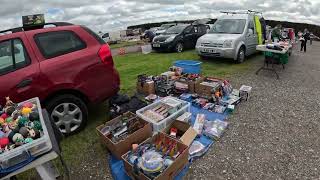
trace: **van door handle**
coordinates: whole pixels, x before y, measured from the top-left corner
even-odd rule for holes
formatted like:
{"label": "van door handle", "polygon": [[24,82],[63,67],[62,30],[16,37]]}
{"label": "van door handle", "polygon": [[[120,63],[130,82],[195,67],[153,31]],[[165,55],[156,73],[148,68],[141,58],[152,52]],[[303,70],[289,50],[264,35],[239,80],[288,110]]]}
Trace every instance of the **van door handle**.
{"label": "van door handle", "polygon": [[29,79],[25,79],[20,82],[16,87],[18,88],[22,88],[28,86],[32,83],[32,78],[27,78]]}

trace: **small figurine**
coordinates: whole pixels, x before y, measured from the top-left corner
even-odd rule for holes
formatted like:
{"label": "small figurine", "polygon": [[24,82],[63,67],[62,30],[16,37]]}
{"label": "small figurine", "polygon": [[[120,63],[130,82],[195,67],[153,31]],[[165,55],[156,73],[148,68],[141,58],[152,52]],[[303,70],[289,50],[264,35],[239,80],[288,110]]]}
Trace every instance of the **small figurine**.
{"label": "small figurine", "polygon": [[25,138],[29,137],[29,132],[30,130],[26,127],[21,127],[19,131],[20,134]]}
{"label": "small figurine", "polygon": [[36,129],[33,128],[29,130],[29,136],[34,139],[40,138],[40,132]]}
{"label": "small figurine", "polygon": [[18,119],[20,115],[18,110],[16,110],[12,113],[11,117],[12,115],[13,120],[14,120]]}
{"label": "small figurine", "polygon": [[21,114],[26,117],[30,114],[32,110],[30,109],[32,108],[29,108],[23,107],[21,111]]}
{"label": "small figurine", "polygon": [[6,97],[5,100],[6,98],[6,103],[4,108],[12,106],[16,106],[15,105],[13,102],[13,101],[10,100],[10,97]]}
{"label": "small figurine", "polygon": [[39,113],[38,112],[34,112],[34,111],[29,114],[29,119],[31,122],[38,121],[39,121]]}
{"label": "small figurine", "polygon": [[16,128],[17,126],[18,128],[18,124],[17,121],[12,121],[8,123],[10,129],[12,129],[12,130]]}
{"label": "small figurine", "polygon": [[24,102],[22,106],[26,108],[33,108],[33,103],[29,102],[25,102],[25,104]]}
{"label": "small figurine", "polygon": [[0,125],[4,124],[5,122],[5,120],[4,119],[0,117]]}
{"label": "small figurine", "polygon": [[5,119],[6,123],[11,123],[13,120],[13,118],[11,117],[9,117]]}
{"label": "small figurine", "polygon": [[19,146],[23,144],[24,142],[24,138],[20,133],[16,133],[12,138],[12,141],[16,144],[14,145]]}
{"label": "small figurine", "polygon": [[18,120],[18,125],[19,127],[23,127],[28,123],[28,119],[25,117],[20,117]]}
{"label": "small figurine", "polygon": [[5,108],[5,113],[9,116],[11,116],[14,111],[15,111],[15,107],[14,106],[10,106]]}
{"label": "small figurine", "polygon": [[9,139],[6,137],[2,137],[4,138],[0,138],[0,147],[1,149],[6,147],[9,143]]}
{"label": "small figurine", "polygon": [[31,138],[26,138],[24,141],[25,144],[30,143],[34,140]]}
{"label": "small figurine", "polygon": [[5,113],[4,113],[0,116],[2,119],[5,119],[9,116]]}
{"label": "small figurine", "polygon": [[33,124],[33,128],[39,131],[43,130],[42,127],[42,125],[41,125],[40,121],[34,121]]}

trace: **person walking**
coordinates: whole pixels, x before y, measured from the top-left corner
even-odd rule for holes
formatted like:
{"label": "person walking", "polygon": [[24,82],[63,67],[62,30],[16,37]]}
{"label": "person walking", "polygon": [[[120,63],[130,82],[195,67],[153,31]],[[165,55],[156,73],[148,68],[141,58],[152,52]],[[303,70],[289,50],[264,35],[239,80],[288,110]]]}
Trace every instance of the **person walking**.
{"label": "person walking", "polygon": [[307,42],[310,38],[310,34],[307,29],[305,29],[301,39],[301,50],[300,51],[304,50],[305,53],[307,49],[306,45],[307,47]]}

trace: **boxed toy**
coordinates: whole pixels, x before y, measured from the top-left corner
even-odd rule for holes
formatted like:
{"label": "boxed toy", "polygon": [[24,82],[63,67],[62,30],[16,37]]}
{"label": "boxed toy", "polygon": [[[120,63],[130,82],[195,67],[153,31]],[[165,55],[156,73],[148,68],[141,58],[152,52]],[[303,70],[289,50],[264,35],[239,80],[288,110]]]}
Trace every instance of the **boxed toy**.
{"label": "boxed toy", "polygon": [[124,161],[124,165],[126,172],[132,179],[147,180],[168,180],[174,179],[177,174],[188,164],[188,146],[169,136],[161,132],[160,132],[141,143],[138,147],[133,150],[131,150],[122,156],[122,160]]}
{"label": "boxed toy", "polygon": [[179,140],[183,143],[188,146],[190,146],[190,145],[197,135],[197,132],[187,123],[176,120],[169,126],[162,131],[170,136],[175,138]]}
{"label": "boxed toy", "polygon": [[138,117],[134,113],[128,112],[120,116],[97,127],[96,129],[102,140],[110,152],[114,155],[119,159],[121,159],[121,156],[131,149],[132,144],[139,144],[152,135],[152,128],[150,123]]}
{"label": "boxed toy", "polygon": [[242,100],[248,101],[250,93],[251,93],[252,87],[244,85],[242,85],[239,90],[240,92],[240,96]]}

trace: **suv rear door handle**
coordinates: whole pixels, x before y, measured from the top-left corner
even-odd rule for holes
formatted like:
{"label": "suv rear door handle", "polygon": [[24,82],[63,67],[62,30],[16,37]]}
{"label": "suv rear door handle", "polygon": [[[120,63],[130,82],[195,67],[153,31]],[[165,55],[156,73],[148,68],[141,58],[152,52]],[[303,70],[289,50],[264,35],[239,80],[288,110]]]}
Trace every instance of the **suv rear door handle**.
{"label": "suv rear door handle", "polygon": [[32,83],[32,78],[27,78],[29,79],[25,79],[20,82],[16,87],[18,88],[22,88],[28,86]]}

